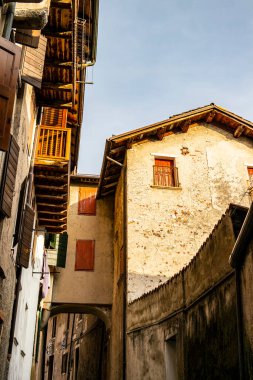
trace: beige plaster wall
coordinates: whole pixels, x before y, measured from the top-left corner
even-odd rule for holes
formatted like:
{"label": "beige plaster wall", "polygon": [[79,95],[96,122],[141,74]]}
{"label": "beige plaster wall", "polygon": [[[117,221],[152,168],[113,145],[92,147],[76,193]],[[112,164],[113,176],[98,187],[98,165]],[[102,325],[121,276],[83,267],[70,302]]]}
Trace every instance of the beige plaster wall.
{"label": "beige plaster wall", "polygon": [[[79,187],[74,185],[70,187],[70,199],[68,213],[67,229],[68,233],[68,246],[66,264],[66,268],[59,269],[60,273],[55,275],[55,279],[53,291],[53,302],[75,303],[86,304],[112,304],[113,250],[113,202],[109,199],[97,201],[96,216],[78,215],[78,199]],[[95,240],[95,260],[94,271],[75,271],[76,242],[78,239],[85,240]]]}
{"label": "beige plaster wall", "polygon": [[[203,123],[190,126],[188,133],[178,133],[169,135],[161,141],[147,141],[140,144],[134,144],[132,148],[127,151],[128,215],[128,296],[130,301],[149,291],[176,273],[190,261],[200,246],[210,233],[214,225],[231,202],[249,206],[249,195],[245,194],[248,184],[247,164],[253,164],[253,141],[243,137],[235,139],[231,133],[212,125]],[[154,157],[153,153],[175,157],[179,173],[180,189],[152,188]],[[189,153],[184,155],[180,152],[183,146],[188,147]]]}

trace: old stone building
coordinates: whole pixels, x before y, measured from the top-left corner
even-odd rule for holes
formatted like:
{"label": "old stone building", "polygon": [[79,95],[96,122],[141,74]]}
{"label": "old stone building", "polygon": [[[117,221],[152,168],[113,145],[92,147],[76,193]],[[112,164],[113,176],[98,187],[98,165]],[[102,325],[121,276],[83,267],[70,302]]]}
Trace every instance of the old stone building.
{"label": "old stone building", "polygon": [[[34,340],[38,333],[43,306],[40,302],[45,295],[43,288],[48,272],[47,258],[44,251],[44,241],[45,231],[54,234],[57,241],[65,238],[68,197],[68,186],[70,174],[75,171],[78,158],[80,133],[84,103],[84,93],[86,68],[94,64],[96,60],[97,26],[98,18],[98,1],[80,2],[75,7],[72,0],[64,2],[45,0],[41,2],[12,3],[0,2],[0,62],[1,66],[0,79],[0,330],[0,379],[30,378],[32,369],[36,367],[37,354],[34,349]],[[59,266],[65,265],[61,257],[59,249]]]}
{"label": "old stone building", "polygon": [[[150,379],[154,378],[165,379],[249,379],[253,379],[252,364],[252,330],[248,321],[252,321],[252,306],[250,276],[252,269],[252,205],[244,222],[247,209],[232,204],[219,221],[190,264],[163,285],[134,301],[128,306],[127,339],[127,377],[137,379]],[[238,269],[233,269],[230,264],[232,258],[233,265]]]}
{"label": "old stone building", "polygon": [[126,372],[126,338],[128,314],[127,304],[152,290],[182,270],[193,258],[231,202],[244,206],[249,206],[251,199],[250,175],[253,164],[252,138],[253,134],[252,123],[211,103],[211,105],[173,116],[167,120],[107,139],[98,192],[98,199],[103,199],[115,193],[114,220],[114,279],[112,313],[112,334],[111,342],[113,354],[111,358],[112,379],[122,378]]}
{"label": "old stone building", "polygon": [[[70,198],[68,210],[68,220],[67,224],[68,244],[65,268],[58,268],[56,262],[53,266],[57,267],[57,273],[53,274],[53,284],[51,298],[45,300],[48,313],[44,311],[44,318],[48,318],[48,325],[43,323],[44,331],[41,335],[46,334],[46,346],[40,350],[46,352],[45,363],[40,363],[42,373],[45,379],[64,378],[65,374],[61,367],[67,353],[69,358],[65,370],[72,378],[83,379],[110,379],[110,352],[111,314],[113,279],[113,198],[96,200],[96,195],[99,177],[88,175],[72,175],[70,179]],[[70,312],[81,320],[81,338],[75,341],[76,349],[70,350],[70,343],[67,351],[59,348],[64,334],[68,329],[68,337],[71,333],[69,318]],[[57,321],[57,327],[53,335],[51,325]],[[54,250],[47,250],[48,257],[53,254]],[[77,355],[79,359],[77,366],[76,359]],[[48,264],[53,265],[51,259]]]}

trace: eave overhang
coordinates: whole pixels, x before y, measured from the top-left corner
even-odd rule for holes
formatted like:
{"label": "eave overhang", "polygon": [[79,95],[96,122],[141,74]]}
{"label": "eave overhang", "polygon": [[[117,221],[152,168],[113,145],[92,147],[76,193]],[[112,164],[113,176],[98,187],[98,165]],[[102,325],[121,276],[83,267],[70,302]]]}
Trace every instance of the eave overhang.
{"label": "eave overhang", "polygon": [[176,115],[170,117],[169,119],[118,135],[112,137],[106,141],[97,198],[106,196],[115,192],[117,182],[121,172],[121,166],[107,159],[108,157],[122,164],[124,163],[125,153],[132,145],[147,140],[161,140],[166,136],[178,132],[186,133],[190,125],[201,122],[210,123],[224,128],[232,133],[236,139],[242,135],[253,138],[253,123],[221,107],[212,103],[209,105],[202,107]]}

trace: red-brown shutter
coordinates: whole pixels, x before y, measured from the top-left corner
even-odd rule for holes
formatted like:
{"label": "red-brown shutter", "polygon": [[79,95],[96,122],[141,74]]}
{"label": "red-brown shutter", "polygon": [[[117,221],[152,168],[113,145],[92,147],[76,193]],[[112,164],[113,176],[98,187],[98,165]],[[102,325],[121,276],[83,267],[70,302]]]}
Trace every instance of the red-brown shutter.
{"label": "red-brown shutter", "polygon": [[19,147],[13,136],[11,136],[10,144],[8,152],[6,154],[3,175],[1,183],[0,198],[0,212],[5,216],[10,217],[12,208],[13,198],[15,186],[16,175],[18,162],[19,152]]}
{"label": "red-brown shutter", "polygon": [[37,88],[41,88],[43,72],[47,41],[46,37],[41,35],[39,40],[39,44],[37,49],[29,47],[24,48],[22,68],[21,69],[21,76],[22,80],[28,83]]}
{"label": "red-brown shutter", "polygon": [[21,238],[18,244],[17,257],[17,264],[22,266],[26,268],[28,268],[31,248],[32,236],[33,232],[34,216],[35,214],[32,208],[27,204],[26,204],[21,225],[21,232],[20,234]]}
{"label": "red-brown shutter", "polygon": [[66,109],[60,109],[48,107],[44,107],[43,110],[42,118],[41,123],[42,126],[46,126],[55,127],[66,128],[67,118],[67,114],[68,110]]}
{"label": "red-brown shutter", "polygon": [[80,187],[79,190],[79,195],[78,210],[78,214],[92,215],[96,215],[96,198],[97,188],[88,187],[82,188],[84,187]]}
{"label": "red-brown shutter", "polygon": [[94,270],[94,257],[95,241],[93,240],[77,240],[76,245],[76,253],[75,270]]}
{"label": "red-brown shutter", "polygon": [[0,37],[0,150],[8,151],[9,146],[10,136],[11,122],[14,102],[16,90],[16,86],[20,61],[21,49],[17,46],[4,38]]}

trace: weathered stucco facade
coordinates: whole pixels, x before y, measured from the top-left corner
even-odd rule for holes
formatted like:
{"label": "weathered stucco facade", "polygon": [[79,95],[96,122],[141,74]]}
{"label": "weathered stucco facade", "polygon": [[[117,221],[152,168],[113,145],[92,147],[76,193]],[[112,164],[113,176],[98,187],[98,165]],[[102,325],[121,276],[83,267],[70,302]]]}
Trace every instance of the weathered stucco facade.
{"label": "weathered stucco facade", "polygon": [[235,240],[234,226],[232,220],[234,216],[231,208],[222,218],[190,264],[166,283],[135,301],[128,306],[127,341],[127,378],[140,379],[197,379],[238,379],[240,375],[239,352],[237,332],[236,291],[236,279],[235,272],[229,264],[229,256],[234,246]]}
{"label": "weathered stucco facade", "polygon": [[[68,223],[67,227],[68,237],[68,246],[66,262],[66,268],[59,269],[60,273],[55,275],[52,301],[54,304],[65,303],[76,304],[111,305],[112,301],[113,265],[113,224],[112,220],[113,210],[113,204],[112,200],[98,200],[96,203],[96,215],[78,215],[79,187],[86,187],[81,184],[72,184],[70,188],[70,198],[68,212]],[[94,270],[75,270],[76,250],[76,246],[77,240],[95,240],[95,253]]]}
{"label": "weathered stucco facade", "polygon": [[[172,133],[159,141],[144,141],[137,144],[133,144],[132,148],[127,150],[127,183],[128,249],[127,253],[128,267],[128,296],[130,301],[149,291],[175,274],[187,264],[195,254],[199,247],[208,236],[213,226],[221,216],[231,202],[249,206],[247,166],[252,165],[253,161],[252,141],[245,137],[235,139],[232,134],[219,126],[205,123],[197,123],[190,126],[187,133]],[[179,187],[172,187],[164,188],[153,185],[153,168],[155,157],[173,158],[178,169]],[[183,147],[187,154],[181,152]]]}

